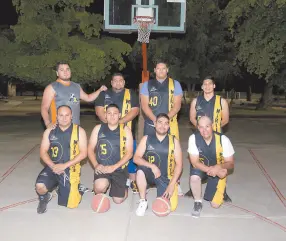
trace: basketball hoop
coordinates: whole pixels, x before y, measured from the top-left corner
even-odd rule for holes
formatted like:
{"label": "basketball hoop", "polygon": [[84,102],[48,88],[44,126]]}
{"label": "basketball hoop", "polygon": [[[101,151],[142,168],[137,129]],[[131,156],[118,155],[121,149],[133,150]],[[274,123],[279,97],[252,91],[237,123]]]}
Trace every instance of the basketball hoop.
{"label": "basketball hoop", "polygon": [[149,43],[149,39],[151,31],[152,26],[155,22],[155,21],[154,17],[146,16],[135,16],[134,19],[134,25],[135,23],[138,27],[138,38],[137,40],[142,43]]}

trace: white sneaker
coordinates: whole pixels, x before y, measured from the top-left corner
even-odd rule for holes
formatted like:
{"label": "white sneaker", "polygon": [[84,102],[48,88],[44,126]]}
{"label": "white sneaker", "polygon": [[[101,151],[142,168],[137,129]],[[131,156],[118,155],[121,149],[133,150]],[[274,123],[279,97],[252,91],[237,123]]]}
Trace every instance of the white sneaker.
{"label": "white sneaker", "polygon": [[146,209],[147,211],[148,206],[148,202],[146,200],[142,199],[140,199],[139,202],[138,209],[137,207],[136,214],[138,216],[144,216],[145,214]]}

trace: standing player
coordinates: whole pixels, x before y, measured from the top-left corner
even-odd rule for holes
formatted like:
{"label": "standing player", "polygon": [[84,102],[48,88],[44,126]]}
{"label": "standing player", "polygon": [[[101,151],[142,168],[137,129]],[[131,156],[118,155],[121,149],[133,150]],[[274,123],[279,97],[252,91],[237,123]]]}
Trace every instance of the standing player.
{"label": "standing player", "polygon": [[73,114],[73,118],[72,122],[75,124],[80,125],[80,100],[83,100],[87,102],[91,102],[95,100],[98,96],[100,92],[106,90],[105,85],[95,92],[91,94],[86,94],[82,89],[79,84],[75,83],[71,81],[71,70],[69,64],[66,62],[59,62],[56,66],[56,72],[58,79],[54,82],[48,85],[44,90],[41,108],[41,114],[46,127],[54,126],[56,122],[56,110],[59,106],[66,105],[70,106],[72,110]]}

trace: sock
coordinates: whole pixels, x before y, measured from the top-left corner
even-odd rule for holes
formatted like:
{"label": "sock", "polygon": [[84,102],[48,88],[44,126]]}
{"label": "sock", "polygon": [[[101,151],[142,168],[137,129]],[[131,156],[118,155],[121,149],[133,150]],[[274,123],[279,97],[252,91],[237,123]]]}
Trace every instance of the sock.
{"label": "sock", "polygon": [[195,200],[195,202],[199,202],[202,203],[202,199],[198,200]]}

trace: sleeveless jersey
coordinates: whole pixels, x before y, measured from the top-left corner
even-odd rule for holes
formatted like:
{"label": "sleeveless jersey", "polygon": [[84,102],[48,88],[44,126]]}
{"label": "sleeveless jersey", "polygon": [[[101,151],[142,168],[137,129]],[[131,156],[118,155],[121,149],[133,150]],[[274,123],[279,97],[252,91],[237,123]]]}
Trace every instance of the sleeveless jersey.
{"label": "sleeveless jersey", "polygon": [[156,135],[151,135],[147,137],[146,144],[146,149],[144,155],[144,159],[150,163],[152,163],[156,165],[160,170],[161,171],[161,175],[171,180],[171,179],[173,175],[175,165],[174,152],[174,137],[171,135],[166,135],[166,137],[160,142],[157,137]]}
{"label": "sleeveless jersey", "polygon": [[74,143],[71,142],[78,142],[78,139],[72,140],[72,137],[73,129],[76,128],[77,136],[78,138],[78,133],[79,129],[77,125],[75,125],[71,124],[69,128],[64,131],[61,130],[59,126],[57,126],[53,131],[52,129],[49,135],[50,146],[49,151],[49,155],[53,162],[57,164],[60,163],[64,163],[68,162],[71,158],[70,153],[71,153],[71,149]]}
{"label": "sleeveless jersey", "polygon": [[223,149],[222,148],[221,138],[222,134],[214,132],[213,131],[213,136],[211,141],[209,145],[207,145],[205,141],[199,132],[195,132],[195,137],[196,145],[199,151],[199,157],[201,162],[208,166],[213,166],[217,164],[221,164],[223,161],[222,153]]}
{"label": "sleeveless jersey", "polygon": [[[117,164],[116,163],[121,160],[121,146],[120,139],[121,135],[120,130],[120,126],[119,126],[114,130],[110,130],[107,124],[102,124],[99,130],[98,135],[98,139],[96,147],[96,153],[95,151],[97,162],[105,166]],[[119,169],[124,169],[125,167],[125,166],[121,168]]]}
{"label": "sleeveless jersey", "polygon": [[71,107],[72,111],[73,118],[72,121],[74,124],[80,125],[80,85],[76,83],[72,82],[71,81],[69,86],[66,86],[56,81],[51,84],[55,92],[56,92],[55,99],[56,108],[60,107],[58,106],[66,105]]}

